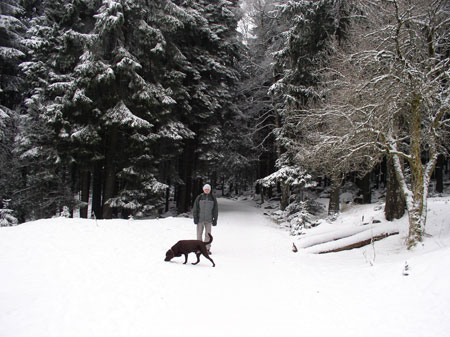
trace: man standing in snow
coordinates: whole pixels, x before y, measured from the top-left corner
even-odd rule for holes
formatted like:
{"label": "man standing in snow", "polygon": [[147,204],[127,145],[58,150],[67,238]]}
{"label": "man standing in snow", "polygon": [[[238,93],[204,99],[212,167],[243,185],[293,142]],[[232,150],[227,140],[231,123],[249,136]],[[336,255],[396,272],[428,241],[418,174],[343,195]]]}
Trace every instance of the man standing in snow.
{"label": "man standing in snow", "polygon": [[[203,193],[197,196],[194,203],[193,210],[193,214],[194,222],[197,226],[197,239],[205,242],[209,241],[209,237],[208,233],[211,233],[211,226],[217,226],[218,210],[218,205],[217,201],[215,197],[211,192],[211,187],[208,183],[203,186]],[[205,230],[205,240],[202,239],[203,233]],[[207,247],[209,254],[210,252],[210,243]]]}

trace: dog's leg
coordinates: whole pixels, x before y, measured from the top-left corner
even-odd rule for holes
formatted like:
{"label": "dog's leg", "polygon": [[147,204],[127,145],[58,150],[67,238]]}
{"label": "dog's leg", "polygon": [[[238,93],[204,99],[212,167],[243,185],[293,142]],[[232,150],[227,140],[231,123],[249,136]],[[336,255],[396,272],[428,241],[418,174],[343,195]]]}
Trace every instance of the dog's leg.
{"label": "dog's leg", "polygon": [[213,260],[211,260],[213,259],[208,256],[210,255],[204,254],[203,254],[206,258],[212,262],[214,268],[215,266],[215,264]]}
{"label": "dog's leg", "polygon": [[205,246],[202,250],[201,248],[201,251],[202,255],[206,257],[206,258],[212,262],[214,268],[215,266],[215,265],[214,261],[210,257],[206,248]]}
{"label": "dog's leg", "polygon": [[182,264],[186,264],[188,260],[188,254],[184,254],[185,256],[185,262]]}
{"label": "dog's leg", "polygon": [[195,263],[191,263],[194,265],[198,264],[200,260],[200,253],[198,252],[196,252],[197,260]]}

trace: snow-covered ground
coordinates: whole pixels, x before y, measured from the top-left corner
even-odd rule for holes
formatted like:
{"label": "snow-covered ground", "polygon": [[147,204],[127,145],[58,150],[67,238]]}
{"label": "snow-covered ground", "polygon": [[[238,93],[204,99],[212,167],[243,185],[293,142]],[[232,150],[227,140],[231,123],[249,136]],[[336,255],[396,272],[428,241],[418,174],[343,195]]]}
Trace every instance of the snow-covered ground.
{"label": "snow-covered ground", "polygon": [[450,197],[430,199],[426,242],[412,251],[405,251],[404,237],[407,227],[406,218],[396,221],[401,233],[360,249],[337,253],[318,255],[301,248],[297,254],[291,251],[293,241],[299,247],[313,243],[316,238],[331,231],[347,231],[362,225],[362,218],[383,220],[382,210],[375,210],[375,205],[353,206],[343,211],[335,222],[322,224],[301,237],[290,237],[288,232],[266,218],[251,201],[219,199],[220,212],[218,226],[213,228],[214,241],[212,249],[216,267],[203,257],[197,266],[182,264],[184,258],[176,258],[170,262],[163,262],[166,250],[179,240],[195,238],[195,228],[190,218],[170,218],[155,220],[116,220],[102,221],[60,218],[36,221],[14,227],[0,228],[0,337],[62,337],[219,336],[260,337],[264,336],[403,337],[450,337],[449,311],[450,307]]}

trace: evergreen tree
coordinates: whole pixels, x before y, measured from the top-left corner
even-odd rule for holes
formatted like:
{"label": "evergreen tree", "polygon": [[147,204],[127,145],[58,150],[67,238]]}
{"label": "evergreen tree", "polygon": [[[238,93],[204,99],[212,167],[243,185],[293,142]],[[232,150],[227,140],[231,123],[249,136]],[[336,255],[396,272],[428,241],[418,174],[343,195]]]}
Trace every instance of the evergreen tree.
{"label": "evergreen tree", "polygon": [[17,117],[22,97],[23,85],[23,81],[19,75],[18,64],[26,57],[26,48],[22,42],[26,27],[21,20],[24,14],[24,10],[17,0],[9,0],[0,2],[0,199],[4,198],[9,199],[13,197],[14,189],[14,183],[16,180],[16,166],[17,162],[13,152],[14,142],[14,138],[17,131]]}
{"label": "evergreen tree", "polygon": [[[53,215],[61,210],[65,206],[69,206],[72,210],[76,203],[74,196],[76,191],[73,184],[74,164],[67,155],[61,150],[59,138],[64,138],[64,133],[60,133],[61,115],[64,94],[69,90],[73,82],[72,69],[80,52],[76,46],[68,44],[66,32],[75,26],[84,27],[83,19],[86,12],[92,11],[90,2],[68,1],[24,1],[25,15],[29,28],[26,35],[25,43],[29,50],[29,59],[20,65],[22,71],[27,80],[28,92],[25,101],[26,111],[21,117],[19,131],[17,137],[16,152],[20,160],[21,181],[19,189],[27,193],[20,193],[19,204],[28,217],[39,218]],[[16,201],[15,197],[12,202]]]}
{"label": "evergreen tree", "polygon": [[88,217],[88,202],[92,203],[92,210],[97,218],[109,218],[116,215],[146,216],[160,210],[164,201],[162,197],[170,185],[177,186],[176,195],[179,211],[188,209],[195,192],[194,180],[197,184],[206,177],[213,177],[223,160],[226,139],[233,138],[231,130],[223,134],[223,127],[229,119],[238,118],[239,110],[233,104],[235,85],[239,78],[237,63],[239,54],[236,30],[238,16],[237,1],[143,1],[105,0],[33,1],[23,0],[23,15],[28,27],[24,41],[29,51],[27,60],[20,65],[28,87],[24,113],[20,117],[14,153],[20,160],[18,172],[20,176],[20,198],[15,199],[28,218],[50,216],[66,206],[80,208],[82,217]]}
{"label": "evergreen tree", "polygon": [[13,215],[13,211],[7,207],[10,201],[11,200],[3,200],[2,202],[2,206],[0,209],[0,227],[3,227],[17,225],[18,221]]}
{"label": "evergreen tree", "polygon": [[247,76],[243,79],[240,89],[239,106],[250,121],[249,130],[253,155],[257,161],[256,172],[256,178],[264,178],[275,171],[275,163],[281,152],[280,146],[275,137],[275,132],[280,126],[280,116],[272,98],[268,93],[270,87],[275,80],[273,69],[273,52],[279,48],[282,41],[280,34],[283,29],[283,25],[277,18],[275,14],[275,1],[271,0],[264,1],[251,1],[247,3],[248,9],[247,19],[250,20],[250,37],[246,39],[247,53],[242,55],[249,55],[243,61],[243,67]]}
{"label": "evergreen tree", "polygon": [[19,0],[5,0],[0,3],[0,106],[11,108],[15,108],[21,100],[22,79],[19,77],[18,64],[25,59],[26,53],[26,49],[22,42],[26,27],[21,20],[24,14],[24,9],[19,4]]}
{"label": "evergreen tree", "polygon": [[184,81],[188,96],[186,104],[178,105],[177,114],[181,116],[181,120],[195,133],[195,138],[184,142],[181,154],[178,159],[179,182],[177,186],[176,197],[178,212],[184,212],[188,210],[196,194],[201,191],[202,181],[206,179],[214,181],[216,177],[216,167],[222,164],[223,160],[221,153],[224,138],[222,127],[226,121],[236,114],[232,101],[239,75],[237,71],[239,52],[239,43],[236,30],[238,19],[237,1],[213,0],[215,1],[175,1],[191,15],[193,20],[185,25],[183,30],[173,40],[185,58],[183,68],[179,69],[186,75]]}
{"label": "evergreen tree", "polygon": [[162,194],[167,187],[157,180],[159,145],[164,141],[179,137],[191,137],[190,131],[185,129],[172,115],[171,108],[176,102],[172,95],[177,96],[172,87],[176,85],[178,74],[171,67],[170,63],[177,52],[165,35],[175,32],[183,24],[177,16],[183,18],[185,13],[174,8],[168,1],[157,1],[149,4],[145,1],[136,1],[132,3],[117,1],[104,1],[94,16],[95,20],[93,32],[87,35],[80,32],[70,32],[73,43],[80,39],[86,40],[86,47],[75,69],[75,81],[65,99],[63,110],[64,126],[65,138],[70,148],[82,146],[81,151],[72,151],[75,161],[80,163],[80,169],[89,177],[93,173],[93,185],[99,189],[93,191],[93,208],[97,217],[111,218],[114,208],[124,215],[144,215],[151,214],[162,205]]}
{"label": "evergreen tree", "polygon": [[[318,1],[290,1],[279,5],[278,15],[288,29],[283,32],[284,44],[280,50],[275,53],[276,63],[275,68],[277,80],[270,89],[281,117],[281,125],[277,132],[278,140],[283,147],[282,154],[277,164],[279,168],[300,164],[306,166],[307,162],[297,159],[302,153],[304,143],[301,139],[306,135],[299,132],[299,121],[302,114],[309,115],[307,108],[324,98],[318,87],[322,81],[320,70],[326,66],[333,41],[344,37],[347,24],[345,1],[320,0]],[[328,174],[332,180],[332,194],[330,201],[329,213],[333,213],[339,210],[339,190],[343,177],[343,172],[334,170],[335,165],[330,164],[331,171],[322,170],[313,173],[317,175]],[[288,184],[281,189],[289,189]],[[288,195],[288,191],[283,191],[283,195]]]}

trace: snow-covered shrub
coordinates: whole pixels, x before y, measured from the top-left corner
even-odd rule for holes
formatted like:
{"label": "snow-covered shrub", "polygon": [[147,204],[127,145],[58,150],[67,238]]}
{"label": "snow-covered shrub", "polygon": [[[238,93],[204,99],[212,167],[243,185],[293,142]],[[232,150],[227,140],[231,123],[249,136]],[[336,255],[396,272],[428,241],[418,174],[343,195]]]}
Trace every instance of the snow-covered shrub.
{"label": "snow-covered shrub", "polygon": [[18,224],[18,220],[12,215],[13,211],[10,209],[8,207],[10,201],[9,199],[7,200],[3,200],[3,206],[0,210],[0,227],[13,226]]}
{"label": "snow-covered shrub", "polygon": [[63,206],[63,209],[61,213],[60,212],[60,216],[65,218],[69,218],[71,217],[71,213],[70,212],[69,207],[65,206]]}
{"label": "snow-covered shrub", "polygon": [[317,215],[323,211],[323,207],[315,201],[311,200],[308,200],[300,202],[294,202],[288,205],[284,211],[279,210],[272,212],[268,214],[273,221],[279,224],[279,225],[288,229],[291,235],[295,236],[303,234],[303,229],[314,227],[318,224],[316,222],[315,215]]}
{"label": "snow-covered shrub", "polygon": [[312,180],[312,177],[308,174],[300,167],[288,166],[282,166],[279,170],[264,178],[258,180],[257,183],[261,184],[262,186],[267,187],[273,186],[280,182],[281,182],[292,187],[301,187],[305,188],[315,186],[316,182]]}

